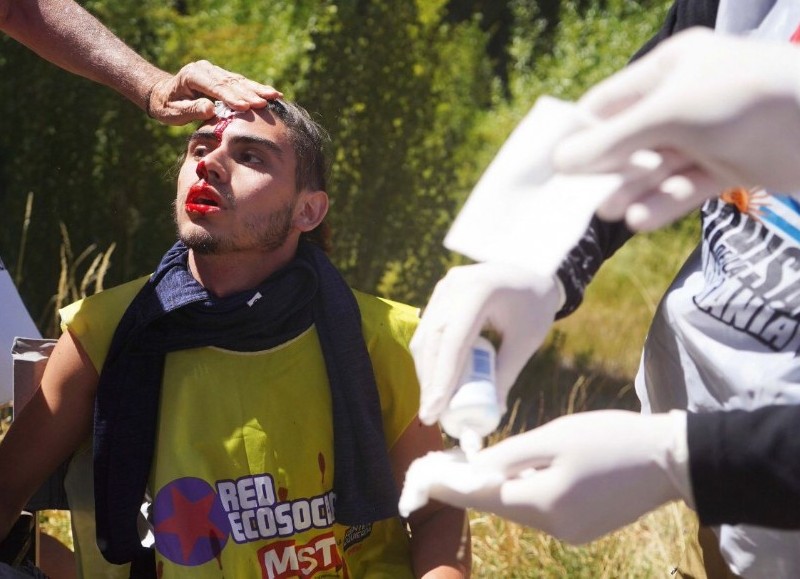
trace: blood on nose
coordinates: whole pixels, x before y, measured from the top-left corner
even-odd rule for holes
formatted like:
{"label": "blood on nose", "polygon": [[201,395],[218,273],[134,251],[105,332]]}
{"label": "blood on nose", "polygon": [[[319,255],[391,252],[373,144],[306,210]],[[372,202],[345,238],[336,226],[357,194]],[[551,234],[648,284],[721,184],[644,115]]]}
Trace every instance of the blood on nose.
{"label": "blood on nose", "polygon": [[197,165],[196,170],[196,175],[201,179],[208,180],[208,172],[204,160],[200,160]]}

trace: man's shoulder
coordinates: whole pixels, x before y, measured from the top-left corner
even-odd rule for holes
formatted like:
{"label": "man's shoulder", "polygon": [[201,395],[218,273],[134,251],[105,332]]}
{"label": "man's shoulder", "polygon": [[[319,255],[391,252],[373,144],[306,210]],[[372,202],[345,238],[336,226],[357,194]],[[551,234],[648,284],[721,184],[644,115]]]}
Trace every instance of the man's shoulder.
{"label": "man's shoulder", "polygon": [[147,280],[148,275],[132,281],[98,293],[73,303],[60,310],[62,330],[68,330],[78,340],[89,356],[98,372],[102,367],[116,328],[125,311]]}
{"label": "man's shoulder", "polygon": [[362,314],[362,318],[375,317],[384,317],[388,316],[398,320],[416,324],[419,319],[419,308],[407,304],[376,296],[353,289],[353,291]]}
{"label": "man's shoulder", "polygon": [[402,303],[368,294],[357,290],[353,290],[361,313],[362,323],[364,327],[365,334],[373,334],[390,333],[400,337],[402,342],[407,342],[419,322],[419,308]]}
{"label": "man's shoulder", "polygon": [[151,276],[148,274],[122,284],[101,291],[87,298],[87,300],[102,299],[106,299],[110,300],[131,299],[138,293]]}
{"label": "man's shoulder", "polygon": [[143,276],[129,282],[104,290],[68,305],[60,311],[62,320],[68,323],[77,316],[94,315],[99,312],[103,317],[119,319],[133,299],[145,284],[149,276]]}

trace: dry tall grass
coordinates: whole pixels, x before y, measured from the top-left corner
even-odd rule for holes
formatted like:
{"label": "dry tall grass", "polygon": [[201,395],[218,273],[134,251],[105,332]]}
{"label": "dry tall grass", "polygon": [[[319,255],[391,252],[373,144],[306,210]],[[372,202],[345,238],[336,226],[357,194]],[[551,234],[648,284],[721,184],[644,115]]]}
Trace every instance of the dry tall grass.
{"label": "dry tall grass", "polygon": [[98,251],[95,244],[90,245],[76,256],[73,250],[68,231],[65,225],[61,222],[60,229],[62,240],[60,251],[60,273],[57,291],[51,299],[53,307],[51,311],[51,318],[45,326],[49,335],[56,336],[60,333],[58,311],[64,306],[102,290],[105,277],[108,271],[116,244],[112,243],[105,251]]}
{"label": "dry tall grass", "polygon": [[544,533],[512,523],[495,516],[475,513],[471,515],[471,527],[473,535],[473,576],[480,578],[551,578],[622,579],[670,577],[674,569],[680,565],[684,551],[689,548],[697,529],[696,517],[681,503],[672,503],[647,515],[631,525],[585,546],[573,547],[565,544]]}

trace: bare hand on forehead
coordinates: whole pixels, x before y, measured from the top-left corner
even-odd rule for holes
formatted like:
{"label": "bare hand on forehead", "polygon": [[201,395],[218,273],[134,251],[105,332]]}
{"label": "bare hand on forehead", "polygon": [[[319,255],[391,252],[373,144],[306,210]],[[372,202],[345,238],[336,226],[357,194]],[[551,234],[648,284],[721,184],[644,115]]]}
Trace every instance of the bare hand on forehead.
{"label": "bare hand on forehead", "polygon": [[224,101],[232,110],[243,111],[252,108],[263,108],[269,100],[282,97],[282,93],[270,86],[261,84],[221,68],[205,60],[186,64],[176,75],[163,78],[154,84],[147,106],[148,115],[163,123],[171,125],[182,125],[192,121],[208,119],[214,116],[214,100]]}

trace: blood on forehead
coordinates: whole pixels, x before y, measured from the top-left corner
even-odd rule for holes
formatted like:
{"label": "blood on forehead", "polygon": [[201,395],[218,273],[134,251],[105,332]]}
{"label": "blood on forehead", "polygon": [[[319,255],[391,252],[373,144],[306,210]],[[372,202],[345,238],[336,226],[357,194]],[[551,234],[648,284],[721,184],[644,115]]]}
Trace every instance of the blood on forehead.
{"label": "blood on forehead", "polygon": [[223,133],[227,127],[238,113],[231,109],[221,101],[215,101],[215,114],[217,118],[217,121],[214,127],[213,132],[218,141],[221,141]]}
{"label": "blood on forehead", "polygon": [[221,142],[223,133],[229,124],[235,119],[233,115],[226,118],[219,118],[217,122],[214,127],[213,132],[217,140]]}

